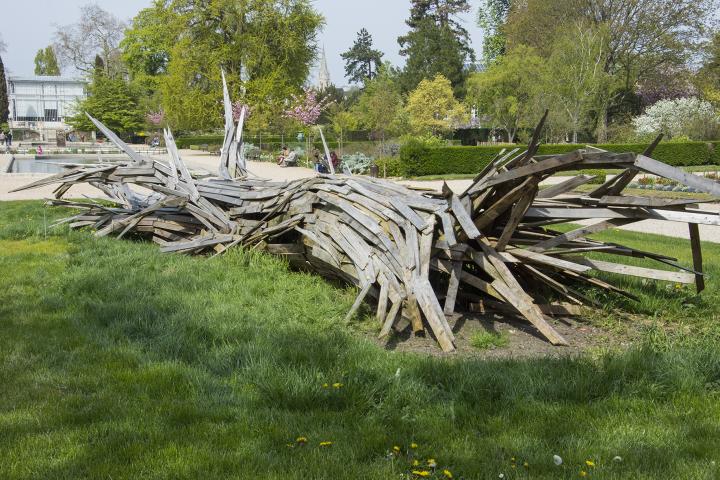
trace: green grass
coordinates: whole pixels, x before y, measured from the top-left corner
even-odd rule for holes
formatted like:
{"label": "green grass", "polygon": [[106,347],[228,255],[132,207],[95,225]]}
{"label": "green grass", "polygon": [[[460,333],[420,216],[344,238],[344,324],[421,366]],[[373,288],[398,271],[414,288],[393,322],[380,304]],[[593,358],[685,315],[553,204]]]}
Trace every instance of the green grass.
{"label": "green grass", "polygon": [[[341,321],[353,300],[355,292],[336,288],[312,275],[292,272],[278,259],[238,250],[214,259],[161,255],[155,246],[126,240],[96,239],[89,232],[46,231],[45,224],[66,212],[46,209],[38,202],[0,202],[0,479],[249,479],[389,479],[410,471],[409,444],[418,443],[413,455],[423,460],[432,457],[457,478],[576,478],[585,459],[596,461],[590,478],[677,479],[717,478],[720,446],[720,367],[718,315],[719,246],[705,244],[710,289],[700,301],[689,290],[671,291],[630,282],[628,287],[645,295],[637,311],[654,314],[643,342],[628,351],[608,350],[574,358],[488,360],[393,353],[380,347]],[[610,232],[607,237],[677,254],[687,261],[685,242]],[[403,449],[401,456],[386,456],[395,444]],[[563,456],[562,467],[553,465],[552,454]],[[293,443],[299,435],[309,439],[305,447]],[[334,442],[331,447],[319,447],[321,440]]]}
{"label": "green grass", "polygon": [[509,339],[506,333],[498,333],[484,330],[473,333],[470,339],[470,342],[473,347],[479,350],[485,350],[506,347],[509,343]]}

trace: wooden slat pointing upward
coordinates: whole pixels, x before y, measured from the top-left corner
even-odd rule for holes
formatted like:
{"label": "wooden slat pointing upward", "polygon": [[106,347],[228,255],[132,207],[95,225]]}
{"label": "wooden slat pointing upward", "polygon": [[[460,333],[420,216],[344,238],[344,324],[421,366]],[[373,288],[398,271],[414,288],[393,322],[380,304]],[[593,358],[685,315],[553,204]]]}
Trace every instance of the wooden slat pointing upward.
{"label": "wooden slat pointing upward", "polygon": [[703,263],[699,228],[697,224],[688,224],[689,228],[690,237],[693,260],[693,267],[695,271],[701,273],[694,276],[698,295],[705,289],[705,282],[703,274],[702,276],[703,268]]}

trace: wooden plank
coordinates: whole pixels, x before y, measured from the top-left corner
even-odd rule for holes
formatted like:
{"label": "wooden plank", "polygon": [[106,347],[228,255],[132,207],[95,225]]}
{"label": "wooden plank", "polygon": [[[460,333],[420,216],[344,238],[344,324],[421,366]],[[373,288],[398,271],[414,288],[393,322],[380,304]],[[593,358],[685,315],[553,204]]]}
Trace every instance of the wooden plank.
{"label": "wooden plank", "polygon": [[622,209],[596,208],[548,208],[530,207],[527,212],[525,218],[542,218],[568,220],[597,218],[654,219],[686,223],[691,223],[709,225],[720,225],[720,216],[713,212],[696,212],[665,210],[649,208],[642,209],[626,208]]}
{"label": "wooden plank", "polygon": [[[575,272],[582,273],[589,271],[592,268],[577,262],[575,263],[559,258],[518,248],[502,253],[501,254],[506,261],[512,263],[513,261],[523,263],[523,260],[532,263],[537,263],[559,269],[571,270]],[[520,259],[515,261],[514,258]]]}
{"label": "wooden plank", "polygon": [[456,300],[460,283],[460,279],[462,274],[462,262],[453,262],[447,291],[443,311],[445,315],[451,315],[454,313]]}
{"label": "wooden plank", "polygon": [[[595,198],[599,198],[606,195],[619,195],[635,177],[639,171],[635,168],[628,168],[619,175],[602,185],[597,189],[589,194],[590,197]],[[650,157],[657,146],[663,138],[662,132],[646,149],[643,153],[644,156]]]}
{"label": "wooden plank", "polygon": [[366,283],[362,288],[351,308],[348,312],[344,319],[345,324],[350,321],[362,303],[369,292],[372,285],[371,283]]}
{"label": "wooden plank", "polygon": [[394,323],[398,316],[402,302],[398,301],[393,303],[391,308],[386,317],[381,330],[377,338],[383,339],[389,335]]}
{"label": "wooden plank", "polygon": [[589,182],[598,176],[584,175],[577,175],[565,181],[541,190],[538,194],[536,198],[552,198],[572,190],[579,186]]}
{"label": "wooden plank", "polygon": [[508,244],[512,236],[516,230],[525,213],[532,203],[537,193],[537,182],[540,179],[536,177],[536,181],[534,185],[529,185],[527,191],[523,197],[522,195],[512,209],[509,217],[497,242],[495,247],[497,251],[502,252]]}
{"label": "wooden plank", "polygon": [[674,272],[620,264],[591,259],[573,257],[572,261],[579,264],[585,265],[600,271],[657,280],[687,284],[691,284],[695,282],[695,275],[681,272]]}
{"label": "wooden plank", "polygon": [[530,177],[521,184],[513,189],[498,200],[490,207],[479,215],[475,220],[475,224],[478,229],[482,229],[490,225],[518,199],[526,192],[526,189],[536,181],[534,177]]}
{"label": "wooden plank", "polygon": [[386,316],[387,310],[387,306],[389,298],[389,283],[383,274],[378,276],[378,280],[381,286],[378,301],[376,312],[376,318],[378,322],[383,322]]}
{"label": "wooden plank", "polygon": [[686,172],[643,155],[638,155],[634,163],[637,168],[646,172],[677,181],[685,186],[692,187],[706,193],[716,196],[720,196],[720,184],[706,178]]}
{"label": "wooden plank", "polygon": [[703,269],[703,263],[699,228],[697,224],[688,224],[689,228],[691,247],[693,259],[693,269],[700,274],[694,275],[697,292],[699,295],[705,288],[704,276],[702,275]]}
{"label": "wooden plank", "polygon": [[477,242],[482,251],[496,269],[499,276],[498,280],[502,280],[502,282],[493,283],[494,288],[527,319],[554,345],[568,345],[567,341],[553,328],[547,322],[529,295],[524,291],[506,265],[500,254],[493,249],[485,238],[482,238]]}
{"label": "wooden plank", "polygon": [[448,352],[455,351],[454,336],[447,322],[442,309],[429,282],[417,277],[412,289],[417,297],[417,302],[424,314],[435,336],[443,351]]}
{"label": "wooden plank", "polygon": [[613,196],[608,195],[601,197],[598,201],[598,205],[607,206],[623,206],[646,207],[661,208],[666,207],[690,205],[699,203],[698,200],[692,199],[670,199],[655,197],[621,196]]}
{"label": "wooden plank", "polygon": [[542,252],[550,249],[562,244],[585,236],[612,228],[634,223],[636,220],[618,219],[613,219],[604,221],[588,226],[581,227],[561,235],[556,236],[547,240],[538,243],[526,249],[533,252]]}
{"label": "wooden plank", "polygon": [[556,170],[567,168],[573,164],[582,161],[583,157],[579,151],[575,151],[570,153],[553,157],[546,160],[516,168],[499,174],[481,183],[469,193],[473,193],[478,190],[509,181],[537,174],[546,174]]}

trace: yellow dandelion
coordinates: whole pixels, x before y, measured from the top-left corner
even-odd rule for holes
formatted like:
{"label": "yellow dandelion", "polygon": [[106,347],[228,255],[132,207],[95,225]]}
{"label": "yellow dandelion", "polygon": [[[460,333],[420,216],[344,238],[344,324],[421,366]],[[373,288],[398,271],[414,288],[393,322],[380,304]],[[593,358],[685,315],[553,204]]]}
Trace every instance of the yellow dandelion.
{"label": "yellow dandelion", "polygon": [[428,471],[424,470],[414,470],[413,469],[412,474],[421,477],[428,477],[432,474]]}
{"label": "yellow dandelion", "polygon": [[512,457],[511,460],[513,462],[517,461],[516,460],[516,457]]}
{"label": "yellow dandelion", "polygon": [[595,467],[595,463],[591,460],[586,460],[585,463],[588,467]]}
{"label": "yellow dandelion", "polygon": [[415,443],[411,443],[410,446],[411,449],[415,449],[419,446]]}
{"label": "yellow dandelion", "polygon": [[523,465],[523,467],[528,468],[529,466],[528,462],[524,462]]}
{"label": "yellow dandelion", "polygon": [[333,389],[334,388],[338,389],[343,387],[343,384],[341,383],[334,383],[333,385]]}
{"label": "yellow dandelion", "polygon": [[444,471],[443,469],[443,474],[446,478],[451,479],[453,478],[453,476],[451,472],[449,470],[445,469]]}
{"label": "yellow dandelion", "polygon": [[332,445],[332,442],[330,441],[324,441],[319,443],[319,445],[322,447],[327,447]]}
{"label": "yellow dandelion", "polygon": [[395,453],[400,453],[401,450],[399,446],[393,446],[392,449]]}
{"label": "yellow dandelion", "polygon": [[587,476],[587,472],[583,470],[581,470],[579,474],[581,477],[585,477]]}
{"label": "yellow dandelion", "polygon": [[432,459],[428,459],[427,463],[429,467],[434,468],[437,466],[436,460],[431,458]]}
{"label": "yellow dandelion", "polygon": [[412,466],[419,466],[420,462],[416,459],[414,461],[413,459]]}
{"label": "yellow dandelion", "polygon": [[324,388],[329,388],[329,384],[327,383],[325,383],[321,386]]}
{"label": "yellow dandelion", "polygon": [[302,436],[298,437],[297,436],[296,442],[300,444],[308,443],[307,442],[307,438]]}

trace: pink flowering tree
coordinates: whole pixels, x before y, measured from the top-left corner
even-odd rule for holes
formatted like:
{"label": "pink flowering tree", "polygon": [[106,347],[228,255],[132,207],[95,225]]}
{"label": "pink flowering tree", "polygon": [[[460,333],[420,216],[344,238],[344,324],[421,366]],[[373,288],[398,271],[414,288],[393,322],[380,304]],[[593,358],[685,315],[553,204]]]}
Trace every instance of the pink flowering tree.
{"label": "pink flowering tree", "polygon": [[250,116],[251,112],[249,105],[243,103],[243,102],[239,100],[232,103],[232,110],[233,118],[235,122],[239,121],[241,112],[243,107],[246,109],[245,116],[246,121],[249,116]]}
{"label": "pink flowering tree", "polygon": [[165,117],[164,111],[160,110],[156,112],[150,112],[146,114],[146,119],[149,124],[155,127],[159,127],[163,124]]}
{"label": "pink flowering tree", "polygon": [[164,125],[165,119],[165,115],[163,109],[153,112],[148,112],[145,117],[148,125],[156,130],[156,136],[162,139],[162,135],[160,135],[159,131]]}
{"label": "pink flowering tree", "polygon": [[290,102],[291,107],[285,111],[285,117],[295,120],[305,127],[306,149],[306,158],[310,158],[309,146],[310,142],[309,134],[312,126],[316,124],[322,113],[326,109],[331,105],[332,101],[325,99],[318,99],[316,90],[307,87],[302,95],[293,95]]}
{"label": "pink flowering tree", "polygon": [[307,127],[315,125],[321,114],[332,102],[327,100],[318,100],[316,91],[310,88],[306,88],[303,95],[293,95],[290,103],[293,106],[285,112],[285,116],[296,120]]}

